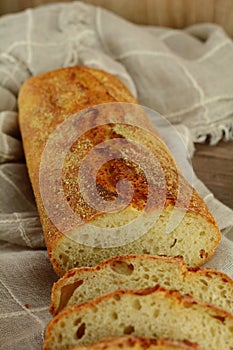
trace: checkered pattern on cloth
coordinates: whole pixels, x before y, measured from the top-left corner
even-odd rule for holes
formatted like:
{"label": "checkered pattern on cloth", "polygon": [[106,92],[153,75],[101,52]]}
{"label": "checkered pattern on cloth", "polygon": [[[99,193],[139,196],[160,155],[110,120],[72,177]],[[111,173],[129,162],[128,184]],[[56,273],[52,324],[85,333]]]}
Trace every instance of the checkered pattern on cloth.
{"label": "checkered pattern on cloth", "polygon": [[[210,134],[212,144],[221,139],[232,140],[233,107],[233,43],[220,27],[208,24],[196,25],[182,31],[169,29],[134,25],[104,10],[80,3],[73,2],[66,4],[57,4],[2,17],[0,21],[0,184],[1,190],[0,213],[0,240],[1,244],[0,267],[0,349],[16,350],[41,349],[45,327],[50,318],[48,311],[52,283],[57,279],[48,258],[30,184],[28,179],[17,120],[17,95],[22,83],[32,75],[57,68],[81,64],[105,70],[117,76],[126,83],[134,95],[138,97],[140,103],[160,112],[177,128],[192,153],[193,141],[202,142]],[[208,266],[217,267],[233,277],[233,215],[231,210],[216,200],[201,182],[195,176],[193,184],[206,201],[217,220],[221,229],[225,236]],[[170,137],[164,133],[165,140],[175,153]]]}

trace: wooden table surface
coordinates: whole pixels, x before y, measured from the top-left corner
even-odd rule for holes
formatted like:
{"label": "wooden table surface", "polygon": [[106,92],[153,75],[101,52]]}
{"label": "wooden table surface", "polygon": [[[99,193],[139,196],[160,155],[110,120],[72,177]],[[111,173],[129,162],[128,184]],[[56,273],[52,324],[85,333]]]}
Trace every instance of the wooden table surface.
{"label": "wooden table surface", "polygon": [[204,183],[214,194],[216,198],[233,209],[233,141],[227,142],[221,141],[217,146],[211,146],[207,144],[195,144],[196,150],[194,157],[192,161],[193,168],[197,175]]}

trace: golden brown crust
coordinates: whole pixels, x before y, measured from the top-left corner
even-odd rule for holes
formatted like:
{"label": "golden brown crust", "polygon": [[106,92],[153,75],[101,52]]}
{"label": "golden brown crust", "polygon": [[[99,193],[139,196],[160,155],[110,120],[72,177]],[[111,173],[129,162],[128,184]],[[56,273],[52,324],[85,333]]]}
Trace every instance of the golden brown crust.
{"label": "golden brown crust", "polygon": [[195,300],[192,296],[188,295],[181,295],[178,291],[174,290],[168,290],[161,286],[157,284],[156,286],[147,288],[139,290],[119,290],[107,293],[79,305],[68,306],[52,319],[49,324],[46,333],[49,332],[52,325],[57,323],[57,321],[65,315],[67,315],[70,313],[75,313],[87,309],[91,306],[97,305],[103,301],[113,297],[118,301],[124,294],[131,295],[136,295],[141,296],[148,295],[154,293],[159,292],[163,293],[166,298],[170,298],[174,300],[178,303],[191,306],[196,304],[204,306],[213,311],[217,313],[219,317],[230,317],[233,321],[233,315],[225,310],[220,309],[215,306],[208,303]]}
{"label": "golden brown crust", "polygon": [[131,347],[138,347],[142,350],[145,350],[152,347],[157,346],[171,347],[175,349],[181,349],[185,350],[198,349],[198,345],[190,342],[186,340],[182,341],[175,341],[164,339],[153,339],[141,337],[133,336],[124,336],[120,337],[116,337],[108,338],[103,339],[92,345],[88,347],[82,347],[78,346],[68,350],[106,350],[112,347],[116,347],[123,348],[125,345]]}
{"label": "golden brown crust", "polygon": [[[99,104],[111,102],[128,102],[134,104],[138,103],[129,92],[127,88],[116,78],[107,73],[82,66],[56,70],[30,79],[24,83],[19,95],[19,120],[28,169],[34,192],[43,229],[50,258],[57,273],[60,274],[60,268],[52,253],[59,239],[63,236],[53,224],[47,214],[41,198],[39,184],[39,171],[41,156],[47,141],[58,125],[75,113],[79,111]],[[209,254],[209,258],[220,240],[220,233],[215,221],[201,197],[192,188],[178,171],[173,159],[162,140],[158,136],[156,132],[151,126],[149,121],[143,112],[139,112],[138,121],[146,127],[147,131],[132,125],[121,128],[120,123],[117,129],[110,124],[96,128],[96,136],[93,136],[93,130],[86,132],[80,140],[75,143],[66,158],[63,171],[63,182],[65,194],[71,208],[80,215],[84,223],[101,214],[98,210],[93,209],[84,202],[75,181],[79,167],[80,159],[87,154],[89,148],[79,147],[84,139],[90,141],[90,145],[94,145],[104,141],[109,138],[114,137],[125,139],[124,133],[133,134],[142,139],[149,138],[148,129],[151,133],[152,152],[159,161],[164,173],[166,181],[166,189],[152,179],[150,184],[157,193],[152,204],[152,210],[162,206],[160,202],[160,192],[166,190],[166,197],[165,208],[171,204],[200,215],[216,227],[216,245]],[[148,191],[148,184],[145,180],[145,176],[139,168],[121,159],[114,159],[101,169],[96,181],[104,200],[116,196],[116,182],[122,178],[131,180],[136,183],[138,191],[136,190],[130,205],[141,211],[145,205]],[[120,107],[116,107],[116,111],[110,111],[113,113],[117,112],[124,124],[125,116]],[[179,201],[177,201],[178,189],[178,177],[180,177],[180,194]],[[96,159],[101,156],[96,152]],[[191,190],[190,204],[188,199]],[[135,171],[137,175],[137,181],[135,181]],[[45,180],[50,182],[50,177]],[[90,173],[90,178],[94,175]]]}
{"label": "golden brown crust", "polygon": [[210,276],[210,278],[215,275],[222,279],[222,283],[229,283],[233,288],[233,280],[227,275],[218,270],[214,269],[206,268],[188,268],[183,259],[184,258],[178,257],[172,258],[172,257],[145,255],[142,254],[138,255],[130,254],[125,255],[112,257],[102,262],[98,265],[94,267],[84,267],[71,269],[62,277],[56,282],[54,284],[52,288],[50,309],[50,313],[54,316],[57,314],[55,306],[56,302],[56,297],[57,291],[66,285],[67,280],[77,274],[79,277],[84,271],[93,272],[98,271],[102,269],[106,266],[122,261],[125,262],[132,261],[133,259],[137,260],[141,259],[145,261],[159,260],[173,264],[179,267],[180,272],[183,276],[187,275],[200,276]]}
{"label": "golden brown crust", "polygon": [[[61,69],[43,74],[39,76],[31,78],[25,82],[20,91],[19,98],[19,120],[30,179],[32,184],[42,225],[49,254],[55,269],[58,273],[60,268],[56,261],[52,256],[53,248],[58,240],[63,236],[55,227],[47,215],[41,199],[39,187],[39,171],[41,156],[46,142],[59,123],[61,123],[74,113],[100,103],[113,102],[119,101],[123,102],[138,103],[128,92],[124,85],[117,79],[108,74],[103,72],[82,67],[72,67],[74,68]],[[118,89],[116,93],[114,88],[116,85]],[[95,78],[95,73],[99,78]]]}
{"label": "golden brown crust", "polygon": [[215,312],[221,317],[229,317],[233,320],[233,314],[230,313],[224,310],[220,309],[213,305],[199,301],[195,300],[191,295],[181,295],[178,291],[174,290],[168,290],[164,288],[157,284],[156,286],[138,290],[117,290],[97,297],[82,304],[78,305],[74,305],[68,306],[52,319],[49,324],[46,333],[49,332],[53,324],[57,323],[57,321],[65,315],[87,309],[89,306],[93,306],[97,305],[103,301],[113,297],[118,301],[121,297],[121,296],[125,294],[132,295],[138,295],[142,296],[158,292],[162,292],[166,298],[170,298],[175,299],[177,303],[189,305],[194,305],[196,304],[203,305],[208,308]]}
{"label": "golden brown crust", "polygon": [[41,199],[39,187],[39,171],[41,156],[48,138],[58,125],[75,113],[81,110],[102,103],[122,101],[123,102],[138,103],[129,93],[124,84],[112,76],[104,72],[84,67],[71,67],[73,68],[61,69],[46,73],[36,77],[32,77],[24,83],[20,91],[19,98],[19,120],[28,169],[34,192],[49,254],[55,269],[59,270],[58,264],[52,257],[52,250],[58,240],[62,237],[62,233],[57,230],[47,215]]}

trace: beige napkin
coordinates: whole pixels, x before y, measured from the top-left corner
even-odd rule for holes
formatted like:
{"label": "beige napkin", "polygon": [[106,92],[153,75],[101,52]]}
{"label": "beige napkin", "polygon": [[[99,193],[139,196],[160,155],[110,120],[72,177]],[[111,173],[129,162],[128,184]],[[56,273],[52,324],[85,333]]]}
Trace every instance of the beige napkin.
{"label": "beige napkin", "polygon": [[[50,317],[48,311],[51,287],[56,278],[44,248],[44,242],[31,188],[27,174],[17,121],[17,95],[22,83],[32,75],[57,68],[80,64],[103,69],[117,76],[126,83],[134,95],[138,97],[140,103],[160,112],[173,124],[181,134],[190,152],[194,151],[193,142],[203,142],[209,134],[213,144],[222,138],[230,141],[233,137],[233,74],[233,43],[219,26],[208,24],[196,25],[181,31],[169,29],[134,25],[104,10],[80,3],[55,4],[0,18],[0,185],[1,189],[0,212],[0,240],[1,244],[0,267],[0,349],[20,350],[29,349],[41,349],[45,327]],[[231,210],[216,200],[200,181],[194,176],[194,185],[206,201],[225,235],[231,239],[224,238],[208,266],[217,267],[233,277],[233,215]],[[181,160],[170,135],[166,132],[162,135],[182,168],[188,167],[185,155]]]}

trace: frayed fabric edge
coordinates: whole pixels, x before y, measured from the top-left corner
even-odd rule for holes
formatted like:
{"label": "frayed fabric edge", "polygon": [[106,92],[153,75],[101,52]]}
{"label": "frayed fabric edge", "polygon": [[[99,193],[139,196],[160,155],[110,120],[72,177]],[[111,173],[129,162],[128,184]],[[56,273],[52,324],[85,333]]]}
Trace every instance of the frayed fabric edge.
{"label": "frayed fabric edge", "polygon": [[207,129],[203,130],[195,130],[192,132],[193,136],[193,142],[196,143],[203,143],[208,140],[210,145],[215,145],[220,141],[222,140],[227,141],[232,141],[233,139],[233,117],[232,115],[232,120],[227,122],[223,124],[222,123],[217,125],[209,125],[208,127],[208,131]]}

